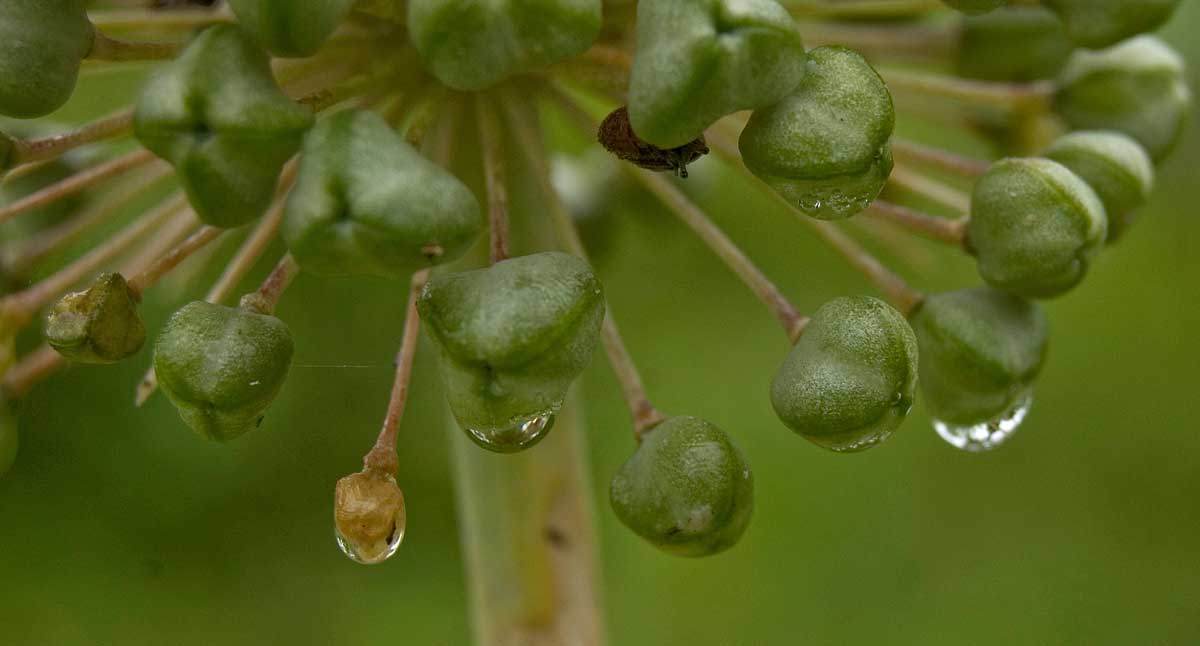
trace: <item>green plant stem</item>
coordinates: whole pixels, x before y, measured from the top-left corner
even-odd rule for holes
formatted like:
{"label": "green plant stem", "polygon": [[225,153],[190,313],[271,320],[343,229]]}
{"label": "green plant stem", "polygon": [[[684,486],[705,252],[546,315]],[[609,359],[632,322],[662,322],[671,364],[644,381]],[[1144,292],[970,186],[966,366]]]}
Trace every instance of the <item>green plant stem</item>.
{"label": "green plant stem", "polygon": [[867,209],[866,213],[880,220],[889,222],[929,239],[954,245],[962,245],[964,241],[966,221],[961,218],[948,219],[931,215],[906,207],[878,199]]}
{"label": "green plant stem", "polygon": [[14,148],[14,173],[22,173],[21,166],[33,163],[57,158],[69,151],[80,146],[127,135],[132,131],[133,107],[128,107],[62,134],[34,140],[16,140]]}
{"label": "green plant stem", "polygon": [[147,150],[139,149],[123,156],[88,168],[12,203],[0,209],[0,222],[4,222],[23,213],[46,206],[87,189],[131,170],[155,161],[155,156]]}
{"label": "green plant stem", "polygon": [[482,450],[468,439],[448,412],[447,425],[451,438],[460,523],[476,646],[601,646],[605,641],[597,582],[599,577],[583,423],[578,396],[572,394],[559,412],[553,430],[535,447],[517,454],[501,455]]}
{"label": "green plant stem", "polygon": [[937,169],[955,174],[970,179],[976,178],[983,174],[991,165],[990,161],[972,158],[941,149],[898,137],[892,137],[892,151],[899,157]]}
{"label": "green plant stem", "polygon": [[934,62],[945,60],[956,49],[959,36],[958,29],[952,26],[945,26],[890,24],[883,26],[867,24],[841,23],[821,21],[803,23],[799,27],[807,46],[839,45],[851,47],[870,59],[893,60],[898,56]]}
{"label": "green plant stem", "polygon": [[135,42],[114,39],[108,36],[98,29],[95,29],[92,48],[88,55],[89,59],[115,62],[168,60],[174,58],[184,46],[180,43]]}
{"label": "green plant stem", "polygon": [[501,140],[498,119],[494,111],[483,95],[477,95],[476,108],[487,197],[488,209],[490,262],[494,264],[509,257],[509,235],[508,198]]}
{"label": "green plant stem", "polygon": [[972,80],[938,74],[886,67],[877,67],[878,71],[886,81],[890,90],[897,94],[911,94],[919,96],[934,96],[979,106],[1019,111],[1041,112],[1048,111],[1057,86],[1053,81],[1043,81],[1028,83],[1008,83]]}
{"label": "green plant stem", "polygon": [[378,469],[390,474],[396,474],[399,466],[396,445],[399,426],[406,407],[420,331],[420,316],[417,306],[417,300],[430,275],[430,270],[422,270],[414,274],[411,280],[400,347],[396,356],[396,370],[382,429],[373,447],[363,459],[364,469]]}
{"label": "green plant stem", "polygon": [[735,142],[721,128],[713,128],[706,136],[713,150],[729,164],[760,185],[765,193],[818,235],[833,249],[868,279],[899,310],[906,315],[914,311],[924,299],[924,295],[912,287],[898,275],[889,269],[853,238],[831,223],[813,219],[805,214],[778,193],[764,184],[743,165]]}
{"label": "green plant stem", "polygon": [[[518,102],[506,96],[503,102],[513,133],[525,155],[550,211],[557,237],[570,252],[586,260],[588,256],[570,215],[554,188],[550,178],[550,169],[544,153],[544,144],[528,121],[537,117],[522,113]],[[639,438],[666,418],[649,400],[636,367],[625,345],[609,308],[604,324],[602,340],[615,375],[620,383],[627,406],[633,418],[635,437]]]}
{"label": "green plant stem", "polygon": [[913,171],[902,165],[896,165],[893,170],[889,179],[889,183],[927,198],[951,209],[961,216],[965,216],[970,211],[971,199],[969,194],[957,188]]}
{"label": "green plant stem", "polygon": [[234,16],[227,8],[215,9],[177,9],[169,11],[155,11],[143,9],[113,9],[89,11],[89,19],[95,27],[111,32],[128,31],[187,31],[215,24],[234,21]]}
{"label": "green plant stem", "polygon": [[827,1],[821,2],[810,1],[789,3],[784,5],[792,15],[798,18],[819,18],[828,19],[851,18],[879,18],[894,17],[945,10],[946,6],[938,0],[844,0],[840,2]]}

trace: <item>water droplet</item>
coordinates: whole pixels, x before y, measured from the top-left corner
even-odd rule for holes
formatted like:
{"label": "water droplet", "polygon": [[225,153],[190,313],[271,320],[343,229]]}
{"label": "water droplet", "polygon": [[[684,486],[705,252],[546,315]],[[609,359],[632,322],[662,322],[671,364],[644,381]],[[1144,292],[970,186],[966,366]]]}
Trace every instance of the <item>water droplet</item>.
{"label": "water droplet", "polygon": [[1012,406],[1000,415],[992,419],[973,425],[955,425],[934,419],[933,425],[938,434],[947,442],[959,449],[970,452],[984,452],[995,448],[1009,438],[1019,427],[1029,412],[1033,401],[1032,390],[1028,390],[1017,397]]}
{"label": "water droplet", "polygon": [[819,213],[823,205],[820,196],[810,193],[800,197],[798,201],[798,205],[801,210],[810,215]]}
{"label": "water droplet", "polygon": [[530,416],[503,427],[489,428],[466,428],[469,437],[482,447],[488,450],[501,453],[513,453],[529,448],[541,440],[552,427],[555,419],[554,413],[547,411]]}
{"label": "water droplet", "polygon": [[342,553],[354,562],[365,565],[372,565],[382,563],[395,554],[403,541],[406,527],[406,512],[401,506],[395,515],[393,528],[390,534],[385,540],[381,540],[369,545],[361,545],[343,535],[335,523],[335,534],[338,546]]}
{"label": "water droplet", "polygon": [[814,440],[820,445],[835,452],[842,453],[850,453],[862,451],[873,447],[880,444],[888,439],[892,435],[892,431],[880,431],[849,439],[841,439],[833,440],[826,438]]}

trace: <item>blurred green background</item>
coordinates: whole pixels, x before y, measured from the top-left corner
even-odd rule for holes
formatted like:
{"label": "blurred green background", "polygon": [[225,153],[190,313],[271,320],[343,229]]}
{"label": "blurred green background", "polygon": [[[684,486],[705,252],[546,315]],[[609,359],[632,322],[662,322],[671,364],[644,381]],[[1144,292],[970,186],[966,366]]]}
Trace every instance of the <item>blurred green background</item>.
{"label": "blurred green background", "polygon": [[[584,378],[593,484],[602,544],[606,611],[613,645],[906,644],[1194,644],[1200,640],[1200,388],[1199,217],[1200,129],[1195,128],[1162,173],[1153,203],[1127,238],[1104,254],[1087,281],[1070,296],[1048,304],[1054,330],[1050,357],[1028,422],[1009,443],[989,455],[960,454],[935,436],[920,406],[892,442],[862,455],[827,454],[786,430],[772,415],[766,387],[788,347],[774,320],[696,240],[643,195],[623,199],[598,245],[598,263],[611,304],[656,401],[666,411],[708,417],[732,433],[757,471],[757,511],[751,529],[735,550],[703,561],[663,556],[621,527],[607,506],[607,479],[633,449],[628,420],[609,370],[599,357]],[[409,503],[409,533],[398,555],[373,569],[352,564],[334,547],[331,507],[334,480],[356,469],[378,428],[388,393],[405,296],[399,283],[301,279],[280,306],[297,339],[296,369],[261,430],[225,447],[205,442],[187,431],[161,395],[141,411],[131,407],[132,393],[151,353],[112,368],[76,367],[43,384],[21,406],[22,455],[0,488],[0,644],[467,644],[470,635],[442,410],[429,348],[420,353],[412,403],[400,434],[401,482]],[[871,291],[861,278],[741,181],[700,164],[690,190],[807,312],[836,295]],[[890,259],[926,290],[977,283],[972,264],[931,244],[913,243]],[[156,330],[172,307],[202,294],[216,268],[183,271],[148,296],[147,324]],[[1200,4],[1186,3],[1165,34],[1192,62],[1194,85],[1200,88]],[[128,93],[118,80],[98,78],[89,89],[100,94]]]}

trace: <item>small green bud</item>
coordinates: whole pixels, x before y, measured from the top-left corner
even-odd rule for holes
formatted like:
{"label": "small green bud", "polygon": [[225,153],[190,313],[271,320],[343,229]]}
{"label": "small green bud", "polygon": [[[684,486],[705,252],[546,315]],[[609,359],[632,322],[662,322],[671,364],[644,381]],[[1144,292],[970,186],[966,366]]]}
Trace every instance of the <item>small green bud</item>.
{"label": "small green bud", "polygon": [[679,147],[702,136],[704,130],[724,116],[740,110],[762,108],[778,102],[795,89],[806,73],[806,57],[801,38],[788,12],[773,0],[644,0],[637,5],[637,50],[629,85],[629,119],[639,138],[664,149]]}
{"label": "small green bud", "polygon": [[1010,7],[986,15],[968,18],[963,21],[957,57],[957,67],[961,77],[1006,82],[1024,82],[1055,78],[1066,64],[1074,47],[1067,37],[1062,24],[1052,13],[1042,7]]}
{"label": "small green bud", "polygon": [[1180,138],[1189,117],[1192,97],[1187,81],[1184,61],[1174,50],[1156,37],[1141,36],[1104,51],[1078,50],[1059,77],[1060,89],[1055,100],[1055,111],[1075,130],[1115,130],[1130,136],[1141,144],[1155,161],[1162,161],[1172,150]]}
{"label": "small green bud", "polygon": [[1062,136],[1045,153],[1045,157],[1064,165],[1091,186],[1104,205],[1107,216],[1107,240],[1111,242],[1117,239],[1133,220],[1134,212],[1146,202],[1154,185],[1154,171],[1153,162],[1140,144],[1123,134],[1109,131],[1082,131]]}
{"label": "small green bud", "polygon": [[859,54],[843,47],[822,47],[810,51],[807,74],[796,90],[777,104],[754,112],[740,138],[740,151],[747,167],[788,200],[810,216],[826,220],[846,218],[864,210],[878,196],[891,172],[893,164],[890,141],[896,117],[891,96],[881,78]]}
{"label": "small green bud", "polygon": [[347,16],[355,0],[307,0],[301,3],[294,0],[229,0],[229,5],[237,17],[239,23],[258,43],[278,56],[291,57],[305,57],[316,53]]}
{"label": "small green bud", "polygon": [[0,399],[0,478],[7,474],[15,462],[19,448],[19,437],[17,421],[11,410],[7,401]]}
{"label": "small green bud", "polygon": [[942,0],[945,4],[963,13],[971,15],[985,14],[994,10],[1007,4],[1008,0]]}
{"label": "small green bud", "polygon": [[48,315],[45,333],[48,344],[66,358],[79,363],[114,363],[136,354],[146,342],[146,329],[138,313],[138,298],[120,273],[106,273],[99,276],[87,290],[68,294],[55,305]]}
{"label": "small green bud", "polygon": [[293,255],[305,270],[323,276],[362,275],[403,277],[433,263],[453,261],[461,256],[476,240],[483,227],[481,209],[473,193],[456,178],[418,153],[373,112],[346,110],[320,122],[307,136],[298,179],[287,204],[283,234]]}
{"label": "small green bud", "polygon": [[1179,0],[1043,0],[1043,4],[1058,14],[1072,40],[1085,47],[1096,49],[1110,46],[1134,36],[1156,29],[1169,19],[1179,4]]}
{"label": "small green bud", "polygon": [[299,149],[304,133],[313,123],[312,111],[291,101],[274,82],[267,54],[256,47],[235,25],[212,26],[195,39],[182,54],[148,82],[136,106],[134,130],[141,143],[174,166],[196,212],[210,226],[235,227],[255,219],[267,209],[275,193],[278,176],[284,164]]}
{"label": "small green bud", "polygon": [[1093,258],[1100,250],[1107,236],[1107,217],[1101,200],[1087,183],[1056,161],[1034,158],[1014,158],[998,161],[977,182],[974,188],[966,243],[977,258],[980,274],[994,287],[1030,298],[1049,298],[1063,294],[1082,280]]}
{"label": "small green bud", "polygon": [[417,302],[425,330],[442,352],[442,373],[449,405],[463,429],[482,447],[499,452],[515,452],[533,445],[547,433],[571,383],[588,364],[597,343],[605,309],[601,285],[588,265],[574,256],[556,252],[548,252],[505,260],[485,269],[432,277]]}
{"label": "small green bud", "polygon": [[474,0],[410,0],[408,7],[408,26],[410,36],[430,72],[446,85],[465,91],[479,90],[495,84],[514,74],[533,72],[580,54],[589,48],[599,35],[602,24],[601,0],[497,0],[486,2]]}
{"label": "small green bud", "polygon": [[335,525],[337,541],[343,553],[356,562],[369,565],[381,563],[393,555],[401,544],[406,528],[406,508],[403,493],[390,473],[376,469],[369,469],[344,477],[337,482],[335,492]]}
{"label": "small green bud", "polygon": [[945,424],[956,427],[971,427],[1004,417],[1015,407],[1025,403],[1045,358],[1048,335],[1046,318],[1038,306],[1019,297],[989,288],[982,287],[928,296],[911,320],[920,347],[920,378],[926,405],[932,417]]}
{"label": "small green bud", "polygon": [[64,105],[73,93],[82,60],[87,57],[93,45],[94,31],[87,15],[85,0],[4,0],[0,5],[0,114],[18,118],[32,118],[44,116]]}
{"label": "small green bud", "polygon": [[902,423],[913,405],[917,379],[917,344],[912,330],[902,314],[878,299],[863,296],[837,298],[820,308],[775,376],[771,390],[772,403],[777,415],[789,428],[818,445],[837,452],[863,451],[885,441]]}
{"label": "small green bud", "polygon": [[175,405],[186,424],[206,439],[221,441],[231,440],[257,427],[261,422],[265,412],[280,390],[289,370],[294,347],[289,330],[283,322],[273,316],[198,301],[188,304],[175,313],[166,324],[156,344],[154,364],[160,386]]}
{"label": "small green bud", "polygon": [[724,431],[705,420],[693,417],[673,417],[663,422],[644,436],[637,450],[613,476],[610,487],[610,502],[619,520],[638,535],[659,549],[678,556],[699,557],[716,554],[732,547],[745,532],[753,512],[753,477],[744,456]]}

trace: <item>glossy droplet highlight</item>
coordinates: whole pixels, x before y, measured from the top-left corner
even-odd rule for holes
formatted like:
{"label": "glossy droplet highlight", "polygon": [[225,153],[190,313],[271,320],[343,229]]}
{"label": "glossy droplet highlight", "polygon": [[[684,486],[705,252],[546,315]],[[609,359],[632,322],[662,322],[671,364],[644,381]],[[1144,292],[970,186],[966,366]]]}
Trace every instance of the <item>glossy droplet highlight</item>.
{"label": "glossy droplet highlight", "polygon": [[1013,405],[999,416],[974,425],[955,425],[935,419],[933,425],[939,436],[954,447],[964,451],[975,453],[992,450],[1007,440],[1020,426],[1029,412],[1033,401],[1032,390],[1028,390],[1016,399]]}
{"label": "glossy droplet highlight", "polygon": [[489,428],[466,428],[468,436],[481,447],[494,452],[505,453],[517,452],[530,447],[539,442],[553,426],[555,415],[551,412],[545,412],[518,420],[508,426]]}
{"label": "glossy droplet highlight", "polygon": [[394,516],[395,522],[393,532],[388,536],[387,540],[371,546],[364,546],[358,545],[344,534],[335,526],[335,534],[338,547],[345,556],[357,563],[365,565],[373,565],[382,563],[394,555],[398,550],[404,538],[406,523],[406,512],[402,509]]}

